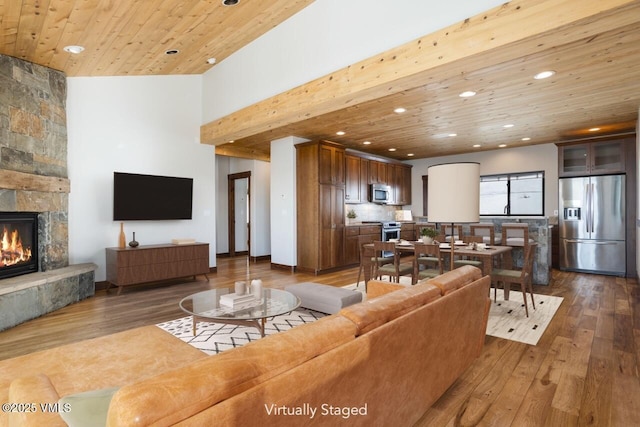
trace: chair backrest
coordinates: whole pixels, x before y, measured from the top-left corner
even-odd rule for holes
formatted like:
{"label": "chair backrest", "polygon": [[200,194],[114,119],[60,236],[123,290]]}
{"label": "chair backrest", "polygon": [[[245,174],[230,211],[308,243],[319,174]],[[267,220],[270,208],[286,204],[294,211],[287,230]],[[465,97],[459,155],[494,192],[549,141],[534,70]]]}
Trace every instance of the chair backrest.
{"label": "chair backrest", "polygon": [[[443,224],[441,227],[442,232],[449,237],[452,233],[452,229],[451,224]],[[454,235],[459,237],[463,235],[462,225],[458,224],[454,224],[453,228],[454,230]]]}
{"label": "chair backrest", "polygon": [[465,235],[466,236],[462,236],[461,240],[465,243],[483,243],[484,239],[483,240],[483,236]]}
{"label": "chair backrest", "polygon": [[[397,243],[393,242],[373,241],[375,254],[373,255],[377,258],[379,257],[381,258],[385,256],[385,253],[391,253],[395,263],[397,263],[398,259],[396,249],[396,244]],[[390,258],[392,257],[387,257]]]}
{"label": "chair backrest", "polygon": [[528,224],[524,223],[502,223],[502,245],[507,246],[528,246],[529,243],[531,243],[529,237],[529,231]]}
{"label": "chair backrest", "polygon": [[438,244],[433,244],[416,243],[414,246],[414,253],[415,257],[424,256],[431,256],[435,257],[440,258],[440,249]]}
{"label": "chair backrest", "polygon": [[491,245],[495,245],[495,227],[493,223],[479,223],[475,224],[470,224],[470,234],[474,236],[479,236],[483,237],[483,242]]}
{"label": "chair backrest", "polygon": [[416,271],[415,277],[417,277],[418,258],[423,257],[431,257],[437,259],[437,265],[439,270],[441,274],[443,273],[442,258],[441,257],[439,244],[430,244],[416,243],[414,246],[414,268]]}

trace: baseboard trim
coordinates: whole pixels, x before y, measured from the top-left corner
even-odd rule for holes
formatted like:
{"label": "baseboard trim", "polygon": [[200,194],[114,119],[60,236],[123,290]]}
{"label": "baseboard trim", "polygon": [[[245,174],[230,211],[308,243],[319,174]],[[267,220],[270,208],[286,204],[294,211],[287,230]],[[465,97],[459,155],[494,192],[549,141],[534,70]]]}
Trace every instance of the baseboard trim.
{"label": "baseboard trim", "polygon": [[254,256],[250,257],[250,260],[255,263],[257,262],[264,261],[270,261],[271,257],[270,255],[265,255],[261,256]]}
{"label": "baseboard trim", "polygon": [[296,271],[296,267],[294,266],[282,265],[284,264],[271,263],[271,269],[277,269],[288,270],[292,273],[295,273]]}

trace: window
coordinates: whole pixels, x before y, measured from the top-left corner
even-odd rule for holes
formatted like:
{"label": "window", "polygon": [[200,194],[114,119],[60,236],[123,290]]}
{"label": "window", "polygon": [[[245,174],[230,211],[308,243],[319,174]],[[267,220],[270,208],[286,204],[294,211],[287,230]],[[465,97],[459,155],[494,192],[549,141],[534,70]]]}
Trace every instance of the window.
{"label": "window", "polygon": [[501,216],[544,215],[544,171],[535,172],[480,176],[480,215]]}

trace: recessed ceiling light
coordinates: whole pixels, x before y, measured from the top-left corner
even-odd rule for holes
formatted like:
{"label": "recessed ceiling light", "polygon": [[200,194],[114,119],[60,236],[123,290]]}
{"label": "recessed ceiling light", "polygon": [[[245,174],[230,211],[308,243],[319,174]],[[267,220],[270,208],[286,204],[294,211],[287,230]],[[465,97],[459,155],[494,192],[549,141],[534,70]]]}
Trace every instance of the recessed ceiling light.
{"label": "recessed ceiling light", "polygon": [[539,79],[537,80],[544,79],[545,79],[552,76],[556,74],[556,72],[552,70],[548,70],[539,73],[534,76],[534,79]]}
{"label": "recessed ceiling light", "polygon": [[233,6],[238,4],[239,2],[239,0],[222,0],[222,4],[226,6]]}
{"label": "recessed ceiling light", "polygon": [[474,143],[473,148],[477,148],[481,147],[481,144],[475,144]]}
{"label": "recessed ceiling light", "polygon": [[402,107],[397,107],[399,108],[394,109],[394,112],[400,114],[406,112],[406,109]]}
{"label": "recessed ceiling light", "polygon": [[595,128],[590,128],[589,131],[592,132],[598,131],[601,129],[598,127],[593,127]]}
{"label": "recessed ceiling light", "polygon": [[507,147],[507,144],[502,144],[498,145],[499,148],[503,148]]}
{"label": "recessed ceiling light", "polygon": [[458,135],[455,133],[451,133],[447,135],[450,137],[454,137]]}
{"label": "recessed ceiling light", "polygon": [[413,157],[414,155],[414,153],[408,153],[407,156],[409,157]]}
{"label": "recessed ceiling light", "polygon": [[346,134],[345,133],[344,131],[337,131],[336,134],[337,135],[341,136]]}
{"label": "recessed ceiling light", "polygon": [[227,142],[232,143],[236,142],[234,141],[236,140],[230,140]]}
{"label": "recessed ceiling light", "polygon": [[212,65],[216,63],[216,59],[212,57],[213,58],[209,58],[207,59],[207,63]]}
{"label": "recessed ceiling light", "polygon": [[525,137],[520,140],[524,141],[528,141],[532,139],[528,137],[527,137]]}
{"label": "recessed ceiling light", "polygon": [[76,54],[78,54],[84,51],[85,49],[83,46],[75,45],[64,46],[63,50],[69,53]]}
{"label": "recessed ceiling light", "polygon": [[178,49],[168,49],[170,50],[166,50],[165,53],[167,55],[172,55],[180,53]]}
{"label": "recessed ceiling light", "polygon": [[363,145],[368,145],[373,144],[369,141],[365,141],[364,140]]}
{"label": "recessed ceiling light", "polygon": [[396,151],[396,148],[389,148],[388,151],[392,152]]}
{"label": "recessed ceiling light", "polygon": [[514,127],[514,124],[507,124],[503,125],[503,128],[509,128]]}
{"label": "recessed ceiling light", "polygon": [[464,98],[467,97],[471,97],[476,95],[476,92],[472,91],[465,91],[461,93],[460,92],[459,96]]}

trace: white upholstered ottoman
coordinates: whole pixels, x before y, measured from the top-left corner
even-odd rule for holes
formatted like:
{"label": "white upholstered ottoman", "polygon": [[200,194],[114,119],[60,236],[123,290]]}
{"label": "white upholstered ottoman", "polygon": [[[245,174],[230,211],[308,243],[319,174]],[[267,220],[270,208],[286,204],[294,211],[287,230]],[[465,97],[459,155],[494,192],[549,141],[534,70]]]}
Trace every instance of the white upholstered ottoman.
{"label": "white upholstered ottoman", "polygon": [[332,314],[338,312],[341,308],[358,303],[362,301],[362,293],[358,291],[350,290],[332,286],[308,282],[286,286],[285,290],[294,294],[301,300],[301,306],[310,309],[324,313]]}

